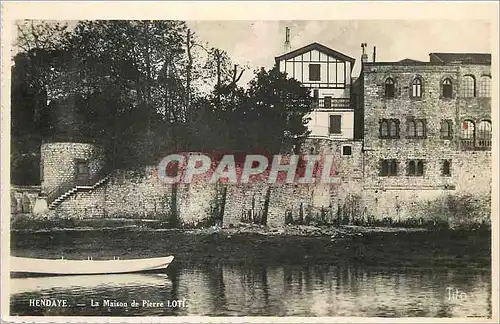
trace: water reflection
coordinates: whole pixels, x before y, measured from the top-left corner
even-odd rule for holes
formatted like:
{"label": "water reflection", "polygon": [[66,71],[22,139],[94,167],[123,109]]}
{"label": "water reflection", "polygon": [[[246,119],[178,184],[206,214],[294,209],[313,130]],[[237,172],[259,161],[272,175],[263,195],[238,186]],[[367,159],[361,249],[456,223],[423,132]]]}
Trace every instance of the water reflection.
{"label": "water reflection", "polygon": [[109,275],[87,275],[65,276],[48,276],[36,277],[14,278],[10,281],[11,294],[16,294],[49,290],[71,290],[75,289],[82,290],[89,290],[97,288],[106,288],[115,289],[118,287],[128,287],[145,286],[158,287],[171,285],[171,282],[165,274],[113,274]]}
{"label": "water reflection", "polygon": [[[465,271],[426,269],[378,269],[348,266],[324,265],[284,266],[267,266],[203,265],[191,266],[178,264],[169,271],[169,278],[139,275],[81,276],[94,278],[27,278],[11,280],[12,295],[10,312],[22,315],[35,315],[40,312],[46,315],[81,315],[120,316],[141,315],[145,316],[166,315],[256,316],[324,316],[445,317],[490,316],[490,272],[478,270]],[[112,308],[72,307],[65,309],[35,309],[27,304],[29,298],[68,298],[74,303],[91,298],[101,299],[108,298],[125,301],[146,299],[160,301],[186,299],[186,307],[150,308]],[[450,300],[446,287],[453,287],[468,294],[471,298],[460,300]]]}

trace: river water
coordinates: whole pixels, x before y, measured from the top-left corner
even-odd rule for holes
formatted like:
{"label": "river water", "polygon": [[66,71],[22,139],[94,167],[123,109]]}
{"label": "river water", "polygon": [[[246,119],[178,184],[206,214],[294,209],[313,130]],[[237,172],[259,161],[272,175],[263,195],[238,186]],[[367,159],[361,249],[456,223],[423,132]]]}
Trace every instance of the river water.
{"label": "river water", "polygon": [[[416,267],[400,268],[371,266],[360,264],[336,264],[327,260],[312,264],[286,264],[278,262],[268,264],[240,262],[198,262],[178,257],[165,273],[85,276],[11,278],[10,283],[10,315],[81,316],[266,316],[352,316],[377,317],[491,317],[491,274],[489,270],[472,267],[460,268],[432,268]],[[67,258],[85,258],[89,251],[99,256],[121,255],[125,257],[140,254],[124,245],[122,250],[111,244],[102,245],[95,236],[60,234],[20,236],[13,244],[12,253],[19,256],[53,257],[63,252]],[[144,235],[141,247],[141,257],[161,255],[156,240],[148,244],[148,235]],[[35,305],[39,299],[65,300],[66,307],[54,307]],[[122,235],[115,240],[122,242],[130,238]]]}

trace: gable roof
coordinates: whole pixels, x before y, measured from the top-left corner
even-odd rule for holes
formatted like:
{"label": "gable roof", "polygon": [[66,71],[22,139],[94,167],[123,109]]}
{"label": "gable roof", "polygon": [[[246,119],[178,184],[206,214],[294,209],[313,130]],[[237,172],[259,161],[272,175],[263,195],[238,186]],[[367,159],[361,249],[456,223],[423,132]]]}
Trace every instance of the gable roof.
{"label": "gable roof", "polygon": [[474,64],[491,64],[491,54],[481,53],[430,53],[430,62],[443,63],[453,63]]}
{"label": "gable roof", "polygon": [[405,64],[410,63],[422,63],[422,61],[420,61],[416,60],[407,58],[399,61],[397,62],[399,63]]}
{"label": "gable roof", "polygon": [[300,48],[284,54],[275,58],[276,63],[277,63],[283,60],[287,60],[294,57],[301,55],[308,52],[312,50],[317,50],[320,52],[330,56],[335,57],[342,60],[351,62],[351,71],[355,61],[355,59],[332,49],[316,42],[310,44]]}

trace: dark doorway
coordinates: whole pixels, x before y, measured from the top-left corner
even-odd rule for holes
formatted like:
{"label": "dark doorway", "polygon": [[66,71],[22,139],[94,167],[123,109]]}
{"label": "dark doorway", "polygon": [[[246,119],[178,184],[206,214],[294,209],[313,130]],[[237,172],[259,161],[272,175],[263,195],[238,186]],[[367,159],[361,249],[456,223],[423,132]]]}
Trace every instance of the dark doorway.
{"label": "dark doorway", "polygon": [[77,184],[79,184],[83,185],[88,184],[89,178],[89,165],[88,161],[84,160],[76,160],[76,178]]}

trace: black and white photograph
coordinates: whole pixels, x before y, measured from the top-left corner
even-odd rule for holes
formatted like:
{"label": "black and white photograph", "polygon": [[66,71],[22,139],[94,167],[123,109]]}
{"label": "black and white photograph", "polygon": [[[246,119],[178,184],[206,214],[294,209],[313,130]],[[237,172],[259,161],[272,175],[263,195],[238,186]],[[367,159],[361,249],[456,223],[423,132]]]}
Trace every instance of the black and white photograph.
{"label": "black and white photograph", "polygon": [[[36,321],[56,316],[65,320],[107,318],[166,317],[165,321],[250,318],[293,320],[348,318],[357,319],[462,319],[489,322],[498,320],[498,291],[495,241],[498,237],[498,125],[498,3],[480,3],[467,18],[466,2],[449,5],[464,17],[426,18],[404,14],[399,18],[341,18],[335,3],[299,2],[292,7],[319,12],[318,18],[304,12],[304,17],[256,12],[266,4],[238,3],[249,11],[233,10],[237,2],[218,15],[201,14],[211,3],[187,4],[181,19],[169,11],[168,1],[159,7],[166,19],[151,19],[111,15],[119,2],[89,18],[79,19],[77,3],[73,15],[17,16],[1,23],[11,33],[2,39],[2,321]],[[350,3],[369,13],[378,4]],[[313,6],[330,7],[332,19],[325,18],[325,11]],[[133,12],[154,4],[136,3]],[[273,8],[287,8],[285,1]],[[424,7],[433,12],[433,3]],[[2,12],[9,14],[7,3]]]}

